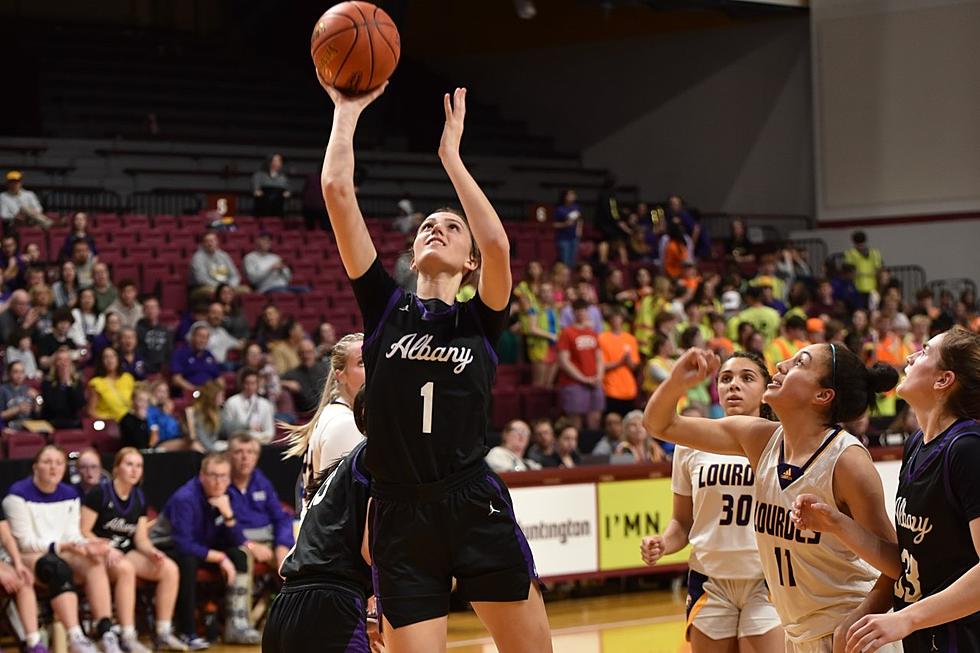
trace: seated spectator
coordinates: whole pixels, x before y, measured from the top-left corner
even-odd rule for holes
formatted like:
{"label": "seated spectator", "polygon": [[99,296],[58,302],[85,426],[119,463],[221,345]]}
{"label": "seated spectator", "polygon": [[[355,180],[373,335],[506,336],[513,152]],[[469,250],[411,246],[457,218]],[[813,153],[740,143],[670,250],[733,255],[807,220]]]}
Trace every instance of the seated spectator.
{"label": "seated spectator", "polygon": [[300,365],[301,361],[299,350],[304,341],[313,344],[306,336],[304,328],[300,322],[294,321],[289,324],[286,339],[272,341],[268,342],[269,361],[280,374],[284,374],[288,371]]}
{"label": "seated spectator", "polygon": [[727,245],[728,256],[737,263],[752,263],[755,259],[745,223],[741,218],[736,218],[730,222],[730,236]]}
{"label": "seated spectator", "polygon": [[89,250],[93,255],[97,255],[97,247],[94,239],[87,229],[87,214],[81,211],[73,213],[70,224],[70,231],[66,236],[63,242],[59,255],[59,260],[66,260],[72,257],[75,243],[82,241],[88,245]]}
{"label": "seated spectator", "polygon": [[783,323],[780,335],[773,339],[771,343],[765,348],[765,358],[770,374],[775,374],[777,363],[792,359],[796,353],[808,345],[806,320],[796,315],[787,318]]}
{"label": "seated spectator", "polygon": [[122,330],[122,320],[118,313],[112,312],[106,312],[105,317],[103,331],[92,340],[92,345],[93,357],[97,359],[104,349],[118,347],[120,334]]}
{"label": "seated spectator", "polygon": [[131,447],[142,450],[151,448],[151,429],[148,420],[148,411],[150,404],[149,390],[143,384],[139,384],[133,389],[132,404],[129,411],[119,421],[120,441],[123,447]]}
{"label": "seated spectator", "polygon": [[24,246],[23,257],[28,266],[28,269],[33,268],[41,270],[43,274],[45,261],[41,261],[41,255],[40,246],[35,242],[29,242]]}
{"label": "seated spectator", "polygon": [[557,428],[558,434],[555,444],[555,451],[554,455],[558,462],[557,466],[565,468],[571,468],[581,465],[581,456],[578,450],[579,431],[572,423],[560,421]]}
{"label": "seated spectator", "polygon": [[93,281],[91,286],[95,293],[97,311],[101,313],[106,313],[108,307],[114,303],[118,296],[118,290],[112,283],[108,266],[104,263],[98,262],[93,265],[92,274]]}
{"label": "seated spectator", "polygon": [[228,361],[228,351],[240,351],[244,346],[244,341],[234,337],[223,327],[225,315],[223,303],[213,301],[208,308],[206,322],[209,331],[208,350],[212,352],[219,364],[225,365]]}
{"label": "seated spectator", "polygon": [[79,623],[78,612],[79,603],[72,578],[82,579],[97,637],[103,651],[120,652],[116,635],[112,630],[112,604],[105,562],[109,545],[101,539],[88,540],[80,532],[80,500],[76,490],[62,481],[68,462],[63,451],[53,445],[47,445],[40,450],[34,459],[32,475],[13,484],[3,502],[3,507],[23,563],[29,569],[34,569],[38,579],[48,587],[52,607],[56,617],[67,630],[69,653],[97,653],[98,649],[84,634]]}
{"label": "seated spectator", "polygon": [[241,305],[241,301],[234,288],[226,284],[220,284],[216,290],[212,300],[222,304],[225,316],[222,325],[232,337],[241,340],[248,338],[251,330]]}
{"label": "seated spectator", "polygon": [[92,447],[88,447],[79,452],[76,462],[76,469],[78,476],[78,482],[73,484],[80,497],[84,497],[90,490],[109,478],[109,474],[103,469],[100,454]]}
{"label": "seated spectator", "polygon": [[738,325],[744,322],[751,324],[761,333],[767,343],[778,335],[781,322],[779,312],[765,305],[763,299],[763,289],[757,286],[750,286],[745,293],[745,299],[748,306],[736,314],[728,321],[728,337],[734,341],[738,337]]}
{"label": "seated spectator", "polygon": [[338,340],[334,326],[328,322],[324,322],[319,325],[313,339],[316,349],[318,359],[326,361],[330,356],[332,351]]}
{"label": "seated spectator", "polygon": [[293,396],[296,410],[300,412],[308,412],[316,410],[325,380],[329,372],[329,367],[317,358],[315,347],[310,340],[304,339],[299,345],[299,364],[282,375],[282,387],[289,391]]}
{"label": "seated spectator", "polygon": [[136,282],[130,279],[125,279],[120,282],[119,287],[118,295],[114,301],[106,307],[105,312],[115,311],[120,315],[123,327],[135,328],[140,319],[143,317],[143,309],[139,301],[137,300],[138,290]]}
{"label": "seated spectator", "polygon": [[525,457],[543,467],[554,467],[558,465],[555,456],[555,437],[554,430],[550,421],[544,418],[536,420],[533,424],[533,442],[528,450]]}
{"label": "seated spectator", "polygon": [[36,316],[35,336],[39,337],[50,332],[52,327],[52,318],[53,296],[50,287],[42,283],[28,289],[30,300],[31,309]]}
{"label": "seated spectator", "polygon": [[520,420],[513,420],[505,425],[501,434],[501,445],[492,448],[486,455],[486,461],[493,471],[498,473],[509,472],[517,472],[538,469],[542,466],[530,459],[525,459],[524,455],[529,443],[531,431],[527,423]]}
{"label": "seated spectator", "polygon": [[711,330],[711,336],[708,340],[707,347],[713,351],[723,360],[730,356],[735,350],[734,344],[727,336],[727,326],[725,318],[717,313],[711,313],[708,318]]}
{"label": "seated spectator", "polygon": [[54,353],[63,348],[75,352],[78,348],[75,342],[70,336],[70,331],[74,321],[71,312],[68,308],[63,307],[56,310],[52,317],[53,326],[51,332],[41,337],[37,343],[37,351],[39,367],[45,371],[50,370],[51,360]]}
{"label": "seated spectator", "polygon": [[21,255],[18,237],[12,233],[7,233],[0,241],[0,269],[2,269],[2,285],[5,292],[26,288],[26,272],[28,265]]}
{"label": "seated spectator", "polygon": [[267,348],[269,343],[273,341],[285,339],[288,335],[288,329],[290,325],[286,324],[282,319],[280,311],[272,304],[268,304],[263,308],[262,312],[257,320],[253,333],[253,338],[262,348]]}
{"label": "seated spectator", "polygon": [[7,364],[7,382],[0,386],[0,416],[7,428],[15,430],[23,430],[23,420],[34,418],[39,411],[37,400],[38,395],[36,390],[26,384],[26,375],[24,366],[21,362],[15,361]]}
{"label": "seated spectator", "polygon": [[124,327],[119,331],[118,342],[118,352],[120,356],[120,365],[123,371],[130,373],[137,381],[145,380],[147,376],[146,366],[144,361],[138,350],[138,338],[136,330],[130,327]]}
{"label": "seated spectator", "polygon": [[41,372],[36,361],[32,347],[30,333],[22,331],[16,333],[12,336],[5,353],[5,360],[8,366],[13,363],[16,362],[22,365],[22,370],[25,379],[34,380],[40,378]]}
{"label": "seated spectator", "polygon": [[283,217],[285,213],[285,200],[291,196],[287,177],[283,169],[283,160],[281,154],[275,153],[268,158],[263,168],[253,174],[252,181],[254,200],[254,216],[274,216]]}
{"label": "seated spectator", "polygon": [[239,375],[240,393],[230,397],[225,401],[222,411],[223,428],[230,433],[245,432],[258,442],[264,444],[271,442],[275,437],[274,406],[269,400],[258,395],[258,373],[254,370],[244,367]]}
{"label": "seated spectator", "polygon": [[209,231],[201,236],[200,245],[196,252],[191,257],[189,273],[189,284],[193,289],[201,288],[212,294],[220,284],[227,284],[237,289],[241,282],[239,273],[231,257],[224,251],[219,248],[218,234],[214,231]]}
{"label": "seated spectator", "polygon": [[289,393],[283,393],[280,376],[268,361],[266,356],[259,344],[252,342],[245,347],[242,367],[249,368],[256,371],[258,375],[258,394],[272,402],[276,407],[281,412],[280,399],[282,395],[289,397],[288,406],[291,412],[293,405]]}
{"label": "seated spectator", "polygon": [[246,541],[227,492],[231,479],[231,467],[226,454],[210,453],[202,459],[200,474],[183,485],[168,500],[151,531],[152,541],[178,564],[180,582],[176,605],[176,628],[182,639],[193,651],[207,647],[207,642],[196,636],[195,609],[197,605],[197,570],[202,567],[219,570],[227,584],[225,603],[226,607],[224,640],[226,644],[258,644],[262,638],[250,622],[248,563],[246,553],[240,548]]}
{"label": "seated spectator", "polygon": [[294,544],[293,529],[293,518],[283,510],[280,500],[271,481],[257,467],[261,450],[259,442],[246,433],[235,433],[229,440],[228,456],[231,462],[231,484],[228,489],[234,513],[247,540],[245,547],[256,562],[265,563],[278,571],[286,555]]}
{"label": "seated spectator", "polygon": [[143,476],[143,455],[133,447],[125,447],[116,454],[112,471],[112,478],[91,489],[83,498],[80,517],[81,533],[90,540],[101,539],[112,544],[107,557],[109,579],[115,589],[115,602],[121,633],[121,644],[126,653],[149,653],[149,649],[140,642],[135,628],[136,580],[145,580],[156,583],[153,605],[156,627],[154,650],[186,650],[186,645],[173,634],[171,626],[179,583],[179,572],[176,563],[154,546],[150,539],[146,513],[147,504],[140,486]]}
{"label": "seated spectator", "polygon": [[75,369],[70,350],[63,348],[54,352],[50,357],[50,370],[42,385],[41,395],[43,400],[41,417],[50,423],[57,429],[81,429],[81,415],[86,406],[84,388],[80,378]]}
{"label": "seated spectator", "polygon": [[667,231],[660,243],[662,266],[665,274],[672,280],[680,279],[685,263],[693,260],[691,240],[685,235],[682,224],[676,218],[668,222]]}
{"label": "seated spectator", "polygon": [[71,251],[71,261],[75,268],[79,288],[84,288],[92,286],[94,279],[94,265],[98,262],[98,258],[90,248],[88,243],[84,240],[73,243]]}
{"label": "seated spectator", "polygon": [[0,217],[4,225],[4,229],[8,231],[16,226],[25,225],[31,226],[35,225],[45,229],[51,227],[52,221],[44,215],[43,208],[34,192],[22,188],[23,174],[16,170],[11,170],[6,175],[6,189],[0,196]]}
{"label": "seated spectator", "polygon": [[145,371],[148,375],[161,373],[166,365],[170,362],[173,350],[173,331],[161,322],[161,313],[159,299],[150,295],[143,300],[143,317],[136,325],[139,355],[143,359]]}
{"label": "seated spectator", "polygon": [[224,386],[218,381],[210,381],[201,386],[193,402],[185,410],[186,421],[191,448],[201,452],[223,451],[227,449],[226,436],[228,432],[221,420],[221,408],[225,401]]}
{"label": "seated spectator", "polygon": [[[42,642],[39,628],[37,595],[34,590],[35,576],[32,570],[25,565],[0,503],[0,586],[8,595],[13,597],[17,609],[16,614],[20,621],[24,631],[25,653],[49,653],[48,649]],[[57,609],[54,616],[58,617]]]}
{"label": "seated spectator", "polygon": [[605,416],[603,422],[603,434],[592,450],[592,455],[604,455],[609,456],[623,440],[623,427],[622,416],[614,412],[608,412]]}
{"label": "seated spectator", "polygon": [[167,383],[161,379],[150,384],[150,404],[147,410],[147,418],[151,431],[151,437],[155,427],[157,441],[150,444],[155,447],[162,450],[181,450],[186,448],[181,427],[173,412],[174,408]]}
{"label": "seated spectator", "polygon": [[198,292],[190,297],[188,309],[182,313],[174,334],[176,343],[182,343],[187,341],[190,336],[191,328],[197,323],[206,323],[207,319],[208,308],[212,302],[211,296]]}
{"label": "seated spectator", "polygon": [[174,352],[170,363],[171,380],[174,386],[188,392],[192,392],[207,382],[217,379],[221,376],[221,368],[214,356],[207,348],[207,344],[209,337],[209,329],[203,325],[197,325],[191,332],[189,343],[178,348]]}
{"label": "seated spectator", "polygon": [[84,288],[79,292],[77,303],[72,309],[73,322],[69,335],[78,347],[84,347],[93,342],[97,336],[102,333],[105,323],[105,316],[97,308],[95,291],[91,288]]}
{"label": "seated spectator", "polygon": [[627,414],[623,419],[624,439],[614,451],[614,455],[627,456],[631,457],[635,463],[665,462],[669,459],[663,448],[646,431],[643,425],[643,411],[635,410]]}
{"label": "seated spectator", "polygon": [[279,255],[271,252],[272,238],[270,233],[263,231],[257,237],[255,250],[245,255],[243,262],[245,273],[250,285],[258,292],[263,293],[292,290],[291,282],[292,272]]}
{"label": "seated spectator", "polygon": [[16,331],[28,331],[33,338],[36,329],[37,313],[30,308],[30,296],[25,290],[16,290],[10,295],[6,310],[0,313],[0,342],[7,343]]}
{"label": "seated spectator", "polygon": [[117,351],[111,347],[106,347],[96,360],[94,375],[89,381],[88,414],[94,418],[118,421],[130,410],[135,380],[131,374],[122,370],[120,364],[120,357]]}
{"label": "seated spectator", "polygon": [[562,411],[576,427],[581,427],[583,415],[588,429],[595,430],[599,428],[601,416],[605,406],[605,399],[602,388],[602,381],[604,374],[604,364],[596,333],[589,323],[588,303],[582,299],[577,299],[573,304],[576,322],[560,332],[557,346],[559,369],[559,393]]}

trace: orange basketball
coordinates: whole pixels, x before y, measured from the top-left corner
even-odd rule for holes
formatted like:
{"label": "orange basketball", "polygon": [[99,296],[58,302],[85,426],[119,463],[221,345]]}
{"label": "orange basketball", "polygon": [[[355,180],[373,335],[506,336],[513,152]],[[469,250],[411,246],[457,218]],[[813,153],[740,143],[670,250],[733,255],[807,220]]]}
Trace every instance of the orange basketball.
{"label": "orange basketball", "polygon": [[333,87],[345,94],[356,95],[371,91],[385,82],[392,75],[400,56],[400,37],[396,26],[385,11],[371,3],[360,1],[349,1],[337,4],[324,13],[316,23],[311,40],[311,53],[318,78],[323,85]]}

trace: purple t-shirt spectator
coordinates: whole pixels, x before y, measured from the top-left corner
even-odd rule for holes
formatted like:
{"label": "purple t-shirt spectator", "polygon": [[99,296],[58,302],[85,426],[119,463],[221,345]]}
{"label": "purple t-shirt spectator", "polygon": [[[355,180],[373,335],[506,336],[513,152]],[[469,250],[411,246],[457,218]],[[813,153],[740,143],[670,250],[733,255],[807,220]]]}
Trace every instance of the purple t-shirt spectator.
{"label": "purple t-shirt spectator", "polygon": [[569,215],[576,212],[578,213],[578,219],[567,226],[556,230],[556,239],[560,241],[569,241],[574,240],[577,236],[577,230],[578,220],[582,220],[582,209],[578,203],[573,203],[570,205],[563,204],[556,207],[554,211],[554,220],[556,223],[568,220]]}
{"label": "purple t-shirt spectator", "polygon": [[198,386],[215,379],[221,375],[221,369],[213,354],[206,349],[195,353],[190,346],[185,345],[178,348],[172,356],[170,370],[172,374],[179,374],[191,384]]}

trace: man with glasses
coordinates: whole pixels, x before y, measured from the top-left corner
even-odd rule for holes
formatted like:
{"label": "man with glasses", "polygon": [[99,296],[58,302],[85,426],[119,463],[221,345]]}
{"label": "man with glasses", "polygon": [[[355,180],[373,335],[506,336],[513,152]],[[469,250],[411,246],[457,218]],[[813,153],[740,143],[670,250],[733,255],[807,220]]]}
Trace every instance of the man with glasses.
{"label": "man with glasses", "polygon": [[176,629],[191,651],[208,648],[208,642],[197,636],[194,616],[196,603],[196,575],[199,567],[219,569],[227,584],[225,599],[225,628],[223,641],[227,644],[258,644],[262,639],[251,623],[248,607],[249,582],[247,556],[242,547],[247,541],[237,520],[227,491],[231,481],[231,463],[224,453],[210,453],[202,460],[200,474],[180,487],[167,502],[151,533],[151,540],[177,562],[180,572],[180,583],[176,608]]}

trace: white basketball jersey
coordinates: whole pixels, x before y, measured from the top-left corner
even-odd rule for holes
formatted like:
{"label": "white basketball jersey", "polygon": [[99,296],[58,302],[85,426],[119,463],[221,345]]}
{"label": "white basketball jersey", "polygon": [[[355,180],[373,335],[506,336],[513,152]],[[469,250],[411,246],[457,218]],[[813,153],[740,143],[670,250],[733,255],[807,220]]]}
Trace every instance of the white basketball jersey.
{"label": "white basketball jersey", "polygon": [[840,455],[851,446],[864,447],[855,437],[843,430],[829,429],[823,443],[801,468],[782,464],[783,428],[779,426],[761,455],[757,471],[754,524],[759,555],[772,598],[788,638],[794,642],[805,642],[830,635],[845,617],[862,602],[878,578],[878,572],[848,549],[833,534],[798,531],[790,518],[791,508],[798,495],[806,493],[816,495],[825,503],[836,505],[833,489],[833,473]]}
{"label": "white basketball jersey", "polygon": [[747,458],[708,453],[677,445],[674,453],[672,475],[672,488],[674,493],[693,497],[693,521],[689,539],[692,549],[689,565],[692,569],[713,579],[756,579],[764,577],[752,526],[753,520],[754,474]]}

